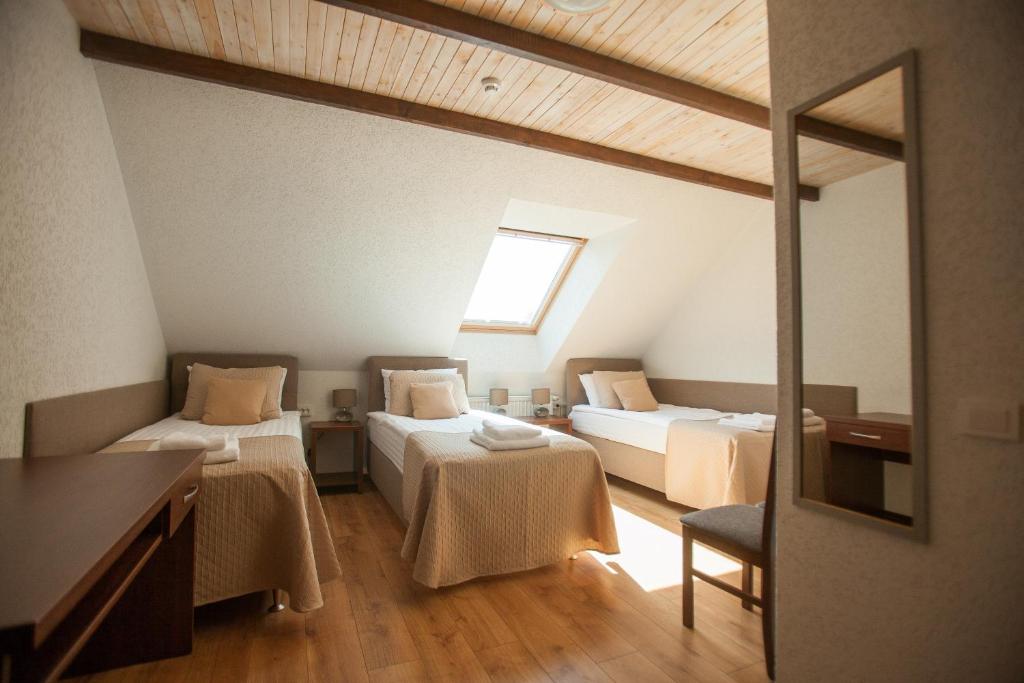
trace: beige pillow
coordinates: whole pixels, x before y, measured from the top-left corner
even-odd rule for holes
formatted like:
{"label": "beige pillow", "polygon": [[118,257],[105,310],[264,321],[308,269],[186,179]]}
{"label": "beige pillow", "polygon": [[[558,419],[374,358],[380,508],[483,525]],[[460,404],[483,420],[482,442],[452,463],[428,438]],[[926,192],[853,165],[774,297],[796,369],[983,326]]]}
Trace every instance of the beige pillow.
{"label": "beige pillow", "polygon": [[242,368],[222,369],[198,363],[194,363],[190,374],[185,403],[181,412],[182,419],[197,420],[203,417],[207,393],[207,385],[213,377],[243,380],[260,380],[266,384],[266,390],[261,411],[261,420],[280,418],[282,414],[280,399],[286,372],[285,368],[280,367]]}
{"label": "beige pillow", "polygon": [[614,382],[633,379],[646,379],[643,371],[593,371],[593,378],[600,402],[600,407],[615,409],[622,409],[623,407],[612,386]]}
{"label": "beige pillow", "polygon": [[261,412],[267,392],[267,383],[262,380],[249,380],[212,377],[207,383],[207,393],[202,420],[203,424],[218,425],[240,425],[255,424],[261,421]]}
{"label": "beige pillow", "polygon": [[658,411],[658,404],[650,389],[646,379],[642,379],[623,380],[614,382],[612,386],[624,409],[630,411]]}
{"label": "beige pillow", "polygon": [[467,413],[471,410],[466,392],[464,378],[460,375],[425,373],[421,371],[393,371],[390,376],[390,402],[387,412],[395,415],[412,416],[413,410],[410,395],[410,387],[412,383],[429,384],[444,382],[451,384],[452,390],[452,395],[459,413]]}
{"label": "beige pillow", "polygon": [[452,393],[453,386],[450,382],[427,383],[414,383],[410,385],[410,395],[414,418],[426,420],[451,418],[458,417],[460,414]]}

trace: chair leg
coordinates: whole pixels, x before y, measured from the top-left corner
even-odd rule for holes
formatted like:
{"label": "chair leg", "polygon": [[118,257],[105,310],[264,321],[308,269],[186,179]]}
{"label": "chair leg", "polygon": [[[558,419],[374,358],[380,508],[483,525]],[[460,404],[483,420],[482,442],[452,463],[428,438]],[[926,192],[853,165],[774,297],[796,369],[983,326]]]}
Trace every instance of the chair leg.
{"label": "chair leg", "polygon": [[[753,594],[753,574],[752,565],[747,562],[742,562],[742,592],[749,594]],[[753,604],[746,600],[742,600],[742,607],[749,611],[753,611]]]}
{"label": "chair leg", "polygon": [[683,580],[682,613],[683,623],[686,628],[694,628],[694,604],[692,564],[693,550],[693,539],[690,530],[684,525],[682,529],[683,539],[682,549],[683,555]]}

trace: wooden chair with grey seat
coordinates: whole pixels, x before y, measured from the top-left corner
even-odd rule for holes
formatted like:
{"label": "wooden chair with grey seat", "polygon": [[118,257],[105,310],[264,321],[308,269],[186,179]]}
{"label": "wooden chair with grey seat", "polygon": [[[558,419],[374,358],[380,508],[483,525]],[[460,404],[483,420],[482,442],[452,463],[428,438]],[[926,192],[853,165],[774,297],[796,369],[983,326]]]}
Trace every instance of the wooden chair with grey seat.
{"label": "wooden chair with grey seat", "polygon": [[[765,659],[769,677],[774,679],[773,638],[771,611],[771,549],[774,519],[774,491],[775,445],[773,441],[770,459],[768,486],[766,500],[756,505],[729,505],[692,512],[681,516],[683,544],[683,595],[682,606],[684,627],[694,628],[694,576],[739,598],[744,609],[752,610],[755,605],[761,608]],[[693,567],[693,545],[694,541],[719,550],[739,560],[742,564],[741,589]],[[761,568],[761,595],[757,596],[753,591],[753,567]]]}

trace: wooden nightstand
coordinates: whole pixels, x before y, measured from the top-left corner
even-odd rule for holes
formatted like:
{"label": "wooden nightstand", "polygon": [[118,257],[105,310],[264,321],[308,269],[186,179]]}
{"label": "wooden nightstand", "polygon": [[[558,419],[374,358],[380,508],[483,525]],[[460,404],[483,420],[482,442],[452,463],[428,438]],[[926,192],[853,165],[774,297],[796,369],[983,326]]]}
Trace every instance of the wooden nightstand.
{"label": "wooden nightstand", "polygon": [[[309,451],[308,465],[318,489],[345,486],[354,486],[357,493],[362,491],[364,445],[363,426],[360,421],[354,420],[350,422],[327,421],[311,422],[311,447]],[[317,473],[317,448],[319,439],[326,433],[349,432],[353,434],[353,462],[354,472],[333,472]]]}
{"label": "wooden nightstand", "polygon": [[559,428],[567,434],[573,434],[572,419],[568,417],[552,416],[546,417],[520,417],[514,418],[522,421],[537,426],[547,427],[558,430]]}

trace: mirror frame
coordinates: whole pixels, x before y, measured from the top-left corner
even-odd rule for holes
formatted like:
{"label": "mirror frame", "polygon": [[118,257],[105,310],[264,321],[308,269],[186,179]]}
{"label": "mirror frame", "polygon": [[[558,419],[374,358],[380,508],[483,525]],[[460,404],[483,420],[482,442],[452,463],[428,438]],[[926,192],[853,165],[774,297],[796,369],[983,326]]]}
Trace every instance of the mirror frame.
{"label": "mirror frame", "polygon": [[[920,172],[917,115],[916,56],[914,50],[908,50],[787,111],[787,141],[790,213],[792,362],[793,403],[789,407],[790,435],[793,440],[793,501],[796,506],[813,510],[922,542],[928,541],[926,367]],[[799,179],[799,160],[796,124],[797,117],[828,101],[896,68],[902,68],[903,119],[904,125],[903,160],[905,165],[910,287],[912,426],[912,509],[913,525],[909,527],[873,516],[803,497],[803,436],[801,414],[803,402],[803,364],[800,218],[801,200],[798,195]]]}

